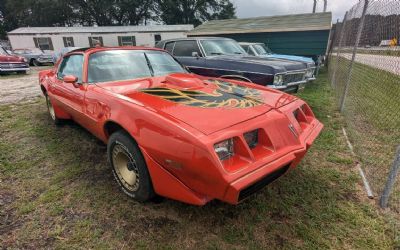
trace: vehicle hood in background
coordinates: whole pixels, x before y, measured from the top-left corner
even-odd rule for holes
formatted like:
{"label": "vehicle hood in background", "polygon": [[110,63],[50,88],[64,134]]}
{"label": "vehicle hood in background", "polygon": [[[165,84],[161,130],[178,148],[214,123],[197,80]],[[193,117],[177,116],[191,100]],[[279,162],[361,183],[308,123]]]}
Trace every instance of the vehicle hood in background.
{"label": "vehicle hood in background", "polygon": [[0,55],[0,63],[6,63],[11,62],[9,63],[18,62],[24,62],[24,61],[23,57],[16,56],[12,55]]}
{"label": "vehicle hood in background", "polygon": [[314,60],[311,58],[300,56],[291,55],[277,54],[269,54],[267,55],[261,55],[261,57],[272,58],[282,59],[287,60],[298,61],[306,63],[311,63],[315,64]]}
{"label": "vehicle hood in background", "polygon": [[277,59],[271,58],[259,57],[244,55],[229,55],[231,56],[224,55],[219,56],[212,56],[208,58],[207,63],[212,67],[219,67],[239,70],[240,71],[246,71],[264,73],[272,74],[272,75],[289,71],[299,71],[304,70],[307,68],[305,64],[301,62]]}

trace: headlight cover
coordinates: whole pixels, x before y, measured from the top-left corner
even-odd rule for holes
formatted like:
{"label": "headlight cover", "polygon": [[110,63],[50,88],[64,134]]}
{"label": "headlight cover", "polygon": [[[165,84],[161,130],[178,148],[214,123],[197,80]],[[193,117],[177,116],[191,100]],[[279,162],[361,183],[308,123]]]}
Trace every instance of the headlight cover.
{"label": "headlight cover", "polygon": [[246,133],[243,135],[246,142],[248,146],[252,149],[256,147],[258,143],[258,129],[251,131]]}
{"label": "headlight cover", "polygon": [[214,146],[214,149],[220,160],[225,160],[233,156],[234,154],[234,145],[233,138],[231,138],[218,143],[217,142]]}
{"label": "headlight cover", "polygon": [[283,84],[283,75],[275,75],[274,78],[274,83],[273,81],[274,85],[275,85],[279,86]]}

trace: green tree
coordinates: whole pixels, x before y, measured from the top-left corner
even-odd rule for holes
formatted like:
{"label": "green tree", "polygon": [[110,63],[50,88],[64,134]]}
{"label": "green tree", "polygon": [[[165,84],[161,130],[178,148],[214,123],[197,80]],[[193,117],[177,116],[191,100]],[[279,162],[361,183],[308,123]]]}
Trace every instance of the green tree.
{"label": "green tree", "polygon": [[235,18],[235,8],[233,4],[228,0],[157,0],[157,9],[156,11],[159,17],[158,20],[166,24],[192,24],[196,26],[199,25],[205,21],[215,19],[220,19]]}

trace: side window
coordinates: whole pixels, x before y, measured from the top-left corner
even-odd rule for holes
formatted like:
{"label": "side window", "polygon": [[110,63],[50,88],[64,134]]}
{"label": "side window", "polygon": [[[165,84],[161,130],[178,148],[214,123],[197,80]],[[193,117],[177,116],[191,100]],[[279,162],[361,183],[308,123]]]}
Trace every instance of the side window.
{"label": "side window", "polygon": [[187,41],[176,41],[175,46],[173,52],[174,56],[185,56],[190,57],[192,56],[192,52],[197,52],[201,57],[201,53],[198,46],[197,42],[193,40],[189,40]]}
{"label": "side window", "polygon": [[251,47],[249,46],[247,50],[246,50],[249,55],[256,56],[256,55]]}
{"label": "side window", "polygon": [[249,45],[239,45],[248,53],[249,53]]}
{"label": "side window", "polygon": [[81,83],[82,81],[83,60],[83,55],[70,55],[72,56],[65,57],[59,67],[58,74],[57,72],[57,77],[60,79],[67,75],[73,75],[77,77],[78,77],[78,83]]}
{"label": "side window", "polygon": [[164,49],[171,53],[172,54],[175,42],[170,42],[166,43],[166,44]]}

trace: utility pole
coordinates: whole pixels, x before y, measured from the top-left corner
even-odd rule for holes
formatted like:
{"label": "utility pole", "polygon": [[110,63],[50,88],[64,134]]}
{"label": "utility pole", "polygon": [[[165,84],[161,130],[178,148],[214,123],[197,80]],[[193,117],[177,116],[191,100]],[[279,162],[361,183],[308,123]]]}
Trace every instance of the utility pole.
{"label": "utility pole", "polygon": [[324,8],[323,12],[326,12],[327,10],[327,8],[328,0],[324,0]]}
{"label": "utility pole", "polygon": [[317,1],[318,0],[314,0],[313,11],[313,13],[316,13]]}

